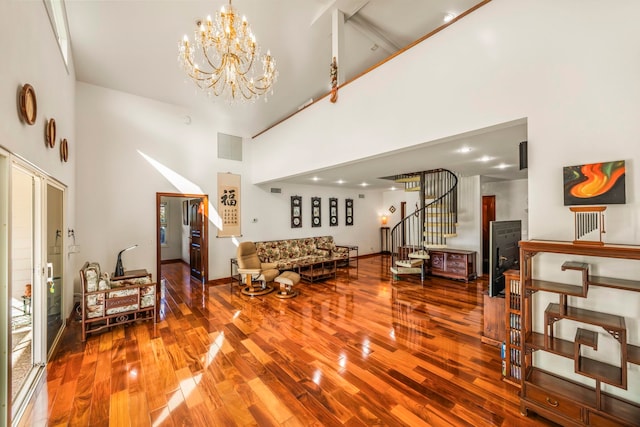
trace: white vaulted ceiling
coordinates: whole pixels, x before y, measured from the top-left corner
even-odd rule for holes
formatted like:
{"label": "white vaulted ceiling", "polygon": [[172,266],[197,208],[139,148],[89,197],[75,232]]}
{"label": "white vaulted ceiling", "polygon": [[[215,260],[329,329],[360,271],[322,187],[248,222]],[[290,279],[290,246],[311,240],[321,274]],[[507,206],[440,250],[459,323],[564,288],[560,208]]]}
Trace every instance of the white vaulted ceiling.
{"label": "white vaulted ceiling", "polygon": [[[279,78],[267,103],[260,99],[252,104],[229,105],[222,100],[208,97],[187,80],[177,61],[179,42],[185,33],[192,39],[196,21],[219,10],[228,0],[188,1],[164,0],[66,0],[66,6],[73,57],[77,80],[84,82],[178,105],[205,113],[223,133],[251,137],[298,110],[300,106],[327,93],[330,88],[330,66],[332,55],[331,13],[336,7],[345,14],[344,48],[339,65],[347,81],[443,24],[446,13],[459,15],[481,2],[474,0],[234,0],[233,5],[250,23],[263,52],[269,49],[277,62]],[[369,176],[357,176],[359,180],[374,180],[370,168],[362,167],[364,174],[368,170]],[[517,161],[517,139],[515,151],[505,163]],[[404,163],[400,156],[385,163]],[[348,165],[354,173],[358,173],[358,165]]]}

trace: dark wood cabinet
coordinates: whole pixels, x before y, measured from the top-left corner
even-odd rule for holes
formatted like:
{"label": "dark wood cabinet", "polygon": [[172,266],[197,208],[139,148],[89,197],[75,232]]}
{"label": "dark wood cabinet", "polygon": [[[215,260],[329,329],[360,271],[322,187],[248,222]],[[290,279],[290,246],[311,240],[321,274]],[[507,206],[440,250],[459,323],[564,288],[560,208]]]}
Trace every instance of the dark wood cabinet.
{"label": "dark wood cabinet", "polygon": [[463,280],[467,282],[476,278],[476,252],[474,251],[451,249],[433,249],[429,251],[430,257],[427,264],[428,274],[435,276],[443,277],[452,279]]}
{"label": "dark wood cabinet", "polygon": [[[589,300],[590,287],[601,287],[640,293],[640,281],[590,275],[590,270],[599,270],[598,264],[604,257],[640,261],[640,246],[618,245],[589,246],[555,241],[521,241],[520,246],[521,269],[520,274],[521,305],[522,371],[521,412],[525,415],[530,410],[565,426],[636,426],[640,425],[640,403],[626,400],[609,392],[612,387],[627,389],[628,364],[640,365],[640,346],[629,344],[626,337],[638,335],[636,330],[628,333],[625,318],[617,313],[607,313],[593,310],[599,306],[598,300]],[[560,254],[568,258],[558,265],[558,271],[568,272],[566,281],[558,282],[539,279],[538,265],[531,260],[542,253]],[[598,338],[607,335],[619,343],[619,360],[613,363],[597,360],[591,352],[583,352],[581,348],[598,349]],[[544,352],[571,360],[574,367],[572,374],[585,379],[579,382],[553,371],[549,364],[538,364]],[[533,303],[534,296],[542,294],[536,301],[546,301],[539,307]],[[558,328],[564,328],[564,337],[557,336]],[[629,325],[637,328],[637,315]],[[587,303],[590,309],[577,307]],[[532,327],[541,323],[543,330]]]}

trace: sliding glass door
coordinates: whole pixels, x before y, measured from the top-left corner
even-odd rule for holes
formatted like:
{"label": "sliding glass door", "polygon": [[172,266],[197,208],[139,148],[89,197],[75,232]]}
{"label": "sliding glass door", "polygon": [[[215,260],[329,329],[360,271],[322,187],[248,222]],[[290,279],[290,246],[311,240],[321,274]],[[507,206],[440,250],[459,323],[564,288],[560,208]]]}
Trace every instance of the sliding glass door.
{"label": "sliding glass door", "polygon": [[14,164],[11,175],[11,236],[10,247],[11,251],[10,270],[11,283],[10,287],[11,353],[11,400],[15,403],[18,396],[35,372],[38,362],[43,362],[42,355],[38,356],[38,344],[43,336],[42,323],[38,321],[39,315],[38,307],[42,296],[38,291],[41,286],[41,278],[36,267],[40,258],[37,247],[36,234],[40,231],[39,220],[40,178],[29,171]]}
{"label": "sliding glass door", "polygon": [[8,366],[3,366],[3,375],[7,380],[7,401],[1,403],[11,408],[8,415],[14,424],[27,402],[64,326],[63,306],[64,236],[64,206],[65,200],[64,187],[24,162],[14,159],[10,165],[8,193],[1,201],[7,204],[8,231],[6,239],[8,250],[4,255],[8,262],[7,275],[0,275],[0,279],[6,280],[7,312],[8,321],[6,325],[7,336]]}

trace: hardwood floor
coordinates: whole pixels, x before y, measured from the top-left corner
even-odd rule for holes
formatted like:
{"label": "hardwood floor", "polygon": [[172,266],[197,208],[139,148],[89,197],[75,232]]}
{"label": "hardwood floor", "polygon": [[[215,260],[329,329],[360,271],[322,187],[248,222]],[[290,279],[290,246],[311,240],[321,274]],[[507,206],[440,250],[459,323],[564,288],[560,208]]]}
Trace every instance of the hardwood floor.
{"label": "hardwood floor", "polygon": [[142,322],[91,336],[83,345],[77,321],[69,325],[56,355],[47,368],[46,382],[24,416],[21,425],[78,426],[399,426],[528,426],[552,424],[539,417],[525,418],[519,414],[518,389],[500,380],[501,361],[498,349],[481,343],[483,309],[482,282],[461,283],[429,277],[421,287],[419,277],[391,281],[387,257],[376,256],[359,259],[359,272],[339,273],[336,280],[298,285],[300,296],[284,301],[271,294],[253,299],[242,295],[236,285],[230,293],[229,285],[207,286],[189,282],[187,265],[168,264],[161,266],[166,279],[159,323]]}

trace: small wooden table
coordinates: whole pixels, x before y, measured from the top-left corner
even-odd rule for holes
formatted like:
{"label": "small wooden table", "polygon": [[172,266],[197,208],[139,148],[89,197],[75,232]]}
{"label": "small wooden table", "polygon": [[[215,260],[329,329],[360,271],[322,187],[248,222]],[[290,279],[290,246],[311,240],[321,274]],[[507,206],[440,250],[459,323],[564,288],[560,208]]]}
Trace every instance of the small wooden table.
{"label": "small wooden table", "polygon": [[320,280],[324,280],[332,277],[335,278],[337,269],[337,262],[344,259],[342,258],[328,258],[320,261],[314,261],[306,263],[303,263],[296,265],[297,271],[301,278],[302,279],[310,283]]}

